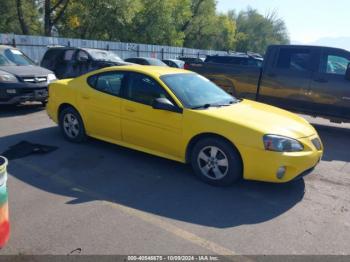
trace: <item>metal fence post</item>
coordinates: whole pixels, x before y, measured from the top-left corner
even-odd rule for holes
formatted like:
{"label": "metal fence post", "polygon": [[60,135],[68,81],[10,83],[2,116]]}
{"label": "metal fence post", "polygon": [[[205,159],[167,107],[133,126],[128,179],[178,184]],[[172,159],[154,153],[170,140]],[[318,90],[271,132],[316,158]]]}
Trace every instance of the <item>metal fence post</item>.
{"label": "metal fence post", "polygon": [[163,61],[164,59],[164,48],[162,48],[161,51],[161,57]]}
{"label": "metal fence post", "polygon": [[15,47],[16,47],[16,41],[14,37],[12,40],[12,46]]}
{"label": "metal fence post", "polygon": [[137,57],[140,57],[140,45],[137,45]]}

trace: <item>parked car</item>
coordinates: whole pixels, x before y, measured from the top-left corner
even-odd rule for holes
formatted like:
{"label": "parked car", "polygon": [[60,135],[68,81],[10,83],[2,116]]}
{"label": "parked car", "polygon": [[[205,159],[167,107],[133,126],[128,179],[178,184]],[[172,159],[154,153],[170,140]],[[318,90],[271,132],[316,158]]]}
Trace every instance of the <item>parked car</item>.
{"label": "parked car", "polygon": [[161,61],[165,62],[164,63],[171,67],[178,68],[179,68],[183,69],[185,64],[185,62],[181,60],[173,59],[165,59]]}
{"label": "parked car", "polygon": [[9,46],[0,45],[0,104],[13,105],[28,101],[38,101],[45,105],[47,100],[47,88],[48,84],[57,79],[53,72],[44,68],[35,65],[35,63],[23,53],[19,49]]}
{"label": "parked car", "polygon": [[205,60],[201,58],[187,57],[179,57],[178,59],[185,62],[184,67],[184,69],[188,69],[190,65],[193,65],[194,66],[198,64],[202,64],[204,61]]}
{"label": "parked car", "polygon": [[155,58],[143,57],[136,57],[134,58],[128,58],[124,60],[127,62],[142,65],[162,66],[168,66],[160,60]]}
{"label": "parked car", "polygon": [[334,122],[350,122],[350,52],[345,50],[334,48],[315,46],[281,45],[273,45],[268,48],[264,60],[262,68],[256,66],[246,65],[235,65],[223,63],[217,63],[209,61],[200,65],[190,66],[190,70],[194,71],[208,78],[228,92],[240,98],[249,98],[293,111],[327,118]]}
{"label": "parked car", "polygon": [[57,46],[59,47],[50,47],[45,53],[41,62],[41,66],[53,71],[59,79],[68,78],[73,78],[82,75],[91,71],[111,66],[125,65],[129,64],[124,61],[117,55],[114,52],[105,50],[86,48],[64,47]]}
{"label": "parked car", "polygon": [[210,81],[195,73],[185,70],[166,67],[142,66],[122,66],[101,69],[71,80],[61,80],[50,85],[47,113],[59,125],[64,137],[71,142],[82,142],[89,136],[184,163],[191,163],[198,177],[211,184],[223,186],[231,184],[240,178],[281,183],[296,179],[311,172],[320,160],[323,152],[322,145],[315,129],[303,118],[278,108],[248,100],[238,100],[225,92]]}

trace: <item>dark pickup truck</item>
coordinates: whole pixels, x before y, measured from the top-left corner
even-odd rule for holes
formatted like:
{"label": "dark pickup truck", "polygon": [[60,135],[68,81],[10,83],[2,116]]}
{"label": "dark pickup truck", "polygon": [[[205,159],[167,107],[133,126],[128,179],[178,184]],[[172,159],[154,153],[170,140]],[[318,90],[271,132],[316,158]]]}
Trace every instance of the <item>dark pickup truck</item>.
{"label": "dark pickup truck", "polygon": [[[210,57],[204,63],[191,65],[189,69],[206,77],[236,97],[252,99],[273,105],[293,111],[327,118],[334,122],[350,122],[350,52],[342,49],[316,46],[284,45],[273,45],[268,48],[261,67],[258,63],[246,62],[238,64],[219,61],[234,61],[238,59],[227,59],[227,57],[238,57],[234,56],[226,56],[226,59],[217,59]],[[247,55],[249,61],[256,58]]]}

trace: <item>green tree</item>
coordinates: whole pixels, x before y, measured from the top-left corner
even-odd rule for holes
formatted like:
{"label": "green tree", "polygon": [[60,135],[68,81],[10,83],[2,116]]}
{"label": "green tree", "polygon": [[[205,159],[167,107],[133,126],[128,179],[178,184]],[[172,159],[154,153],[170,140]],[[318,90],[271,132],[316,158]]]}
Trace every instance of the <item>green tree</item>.
{"label": "green tree", "polygon": [[191,14],[189,0],[142,0],[141,3],[142,7],[135,17],[133,27],[133,35],[130,40],[136,42],[154,44],[181,46],[184,44],[185,34],[181,29],[186,21],[188,20]]}
{"label": "green tree", "polygon": [[60,34],[69,37],[77,37],[85,39],[112,40],[121,41],[127,41],[131,36],[131,30],[134,17],[140,8],[140,4],[138,0],[85,0],[84,2],[80,1],[72,1],[68,6],[66,13],[58,27]]}
{"label": "green tree", "polygon": [[0,32],[4,33],[27,34],[41,34],[41,28],[39,20],[39,15],[37,7],[37,1],[33,0],[28,0],[24,1],[18,0],[1,0],[0,17]]}
{"label": "green tree", "polygon": [[[237,27],[236,33],[237,45],[237,51],[244,51],[242,52],[252,51],[262,53],[264,53],[268,45],[275,44],[289,44],[289,39],[287,31],[285,24],[283,20],[277,17],[276,13],[273,13],[265,17],[258,13],[256,9],[249,8],[245,11],[240,12],[236,19]],[[235,15],[232,12],[231,15]]]}
{"label": "green tree", "polygon": [[219,28],[216,27],[217,23],[216,4],[216,0],[192,0],[191,5],[191,10],[192,14],[189,19],[185,24],[183,28],[185,34],[185,38],[184,45],[187,47],[209,49],[213,46],[212,37],[216,32]]}

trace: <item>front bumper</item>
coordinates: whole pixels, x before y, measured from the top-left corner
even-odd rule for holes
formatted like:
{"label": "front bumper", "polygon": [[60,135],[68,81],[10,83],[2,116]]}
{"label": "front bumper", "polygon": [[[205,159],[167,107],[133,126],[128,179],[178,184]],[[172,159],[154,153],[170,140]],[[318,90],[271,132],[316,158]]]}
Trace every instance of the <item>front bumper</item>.
{"label": "front bumper", "polygon": [[[313,170],[321,160],[323,153],[323,146],[319,150],[312,144],[312,139],[319,137],[315,135],[310,137],[299,139],[298,140],[303,143],[305,150],[301,152],[283,152],[285,153],[267,151],[262,149],[253,148],[244,146],[239,149],[241,154],[244,165],[244,179],[278,183],[283,183],[291,181],[304,176],[312,172]],[[277,172],[280,167],[284,167],[286,170],[282,178],[277,176]]]}
{"label": "front bumper", "polygon": [[6,95],[1,96],[0,101],[0,105],[9,105],[21,103],[21,102],[34,101],[42,102],[47,101],[48,97],[47,86],[46,88],[42,88],[30,90],[26,89],[27,92],[24,93],[22,90],[18,89],[18,94]]}

